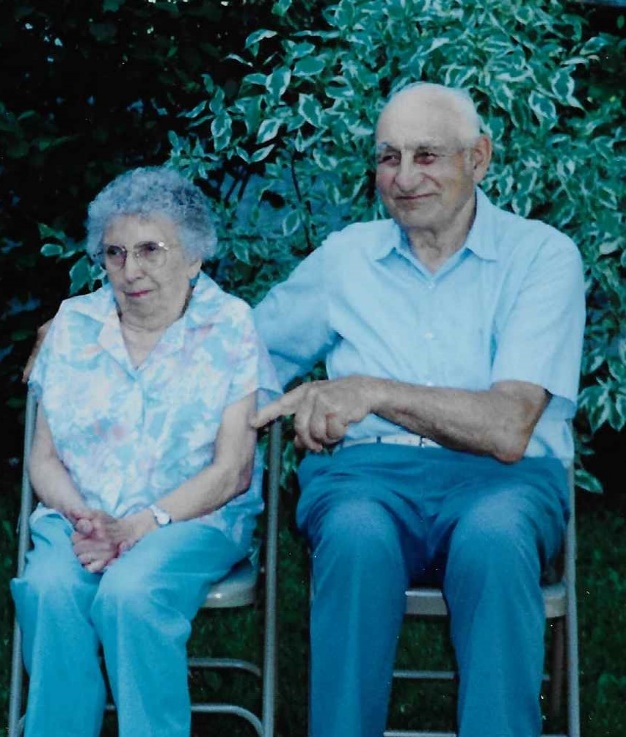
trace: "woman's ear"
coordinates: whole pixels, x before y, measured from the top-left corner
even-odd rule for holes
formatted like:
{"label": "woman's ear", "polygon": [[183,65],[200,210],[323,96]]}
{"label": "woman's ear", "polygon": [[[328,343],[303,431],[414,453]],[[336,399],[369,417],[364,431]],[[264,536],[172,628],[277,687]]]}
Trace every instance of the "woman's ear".
{"label": "woman's ear", "polygon": [[190,283],[194,286],[198,279],[201,270],[202,264],[202,260],[198,259],[189,263],[187,271]]}

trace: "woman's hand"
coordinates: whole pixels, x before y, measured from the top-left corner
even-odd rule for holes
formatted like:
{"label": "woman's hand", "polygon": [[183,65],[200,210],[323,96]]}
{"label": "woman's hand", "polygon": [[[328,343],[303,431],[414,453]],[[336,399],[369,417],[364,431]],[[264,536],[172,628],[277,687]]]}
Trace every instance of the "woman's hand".
{"label": "woman's hand", "polygon": [[79,532],[75,531],[71,537],[74,552],[83,567],[88,571],[92,573],[100,573],[118,557],[119,553],[119,546],[114,544],[109,541],[99,539],[84,535]]}
{"label": "woman's hand", "polygon": [[91,572],[100,572],[110,564],[125,551],[134,546],[143,536],[157,527],[156,523],[150,511],[145,510],[122,519],[117,519],[100,510],[76,510],[71,516],[75,531],[72,536],[72,542],[75,553],[83,566]]}

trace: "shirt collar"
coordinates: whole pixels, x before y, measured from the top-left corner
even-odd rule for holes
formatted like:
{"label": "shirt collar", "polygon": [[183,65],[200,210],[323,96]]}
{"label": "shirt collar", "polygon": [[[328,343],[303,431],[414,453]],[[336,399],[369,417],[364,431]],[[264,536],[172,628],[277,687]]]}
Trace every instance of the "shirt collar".
{"label": "shirt collar", "polygon": [[[186,329],[209,327],[219,320],[219,315],[224,303],[225,294],[217,284],[205,274],[201,272],[194,288],[190,302],[182,318],[170,325],[161,338],[158,345],[158,354],[162,355],[175,352],[181,349],[184,344]],[[98,342],[101,347],[112,355],[121,365],[130,366],[120,330],[116,304],[111,285],[106,284],[94,293],[73,299],[73,309],[102,325],[98,332]]]}
{"label": "shirt collar", "polygon": [[[495,240],[493,222],[495,206],[489,200],[480,188],[476,187],[476,213],[474,221],[460,251],[465,250],[471,251],[477,256],[485,260],[496,260],[498,256]],[[393,249],[404,255],[410,252],[410,245],[407,235],[394,220],[390,219],[384,222],[387,227],[383,228],[374,254],[375,260],[381,260],[390,254]]]}
{"label": "shirt collar", "polygon": [[[224,293],[218,285],[201,271],[193,291],[192,296],[184,316],[188,327],[204,326],[215,321],[217,315],[223,304]],[[74,310],[104,324],[117,322],[117,309],[111,285],[107,283],[103,287],[88,295],[74,299]]]}

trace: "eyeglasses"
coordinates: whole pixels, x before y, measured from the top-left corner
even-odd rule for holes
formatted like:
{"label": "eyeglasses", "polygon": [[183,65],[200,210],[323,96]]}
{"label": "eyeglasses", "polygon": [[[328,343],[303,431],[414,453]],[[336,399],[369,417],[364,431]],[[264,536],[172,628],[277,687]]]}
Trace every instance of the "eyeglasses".
{"label": "eyeglasses", "polygon": [[169,247],[163,242],[146,241],[135,244],[130,251],[123,246],[115,245],[104,245],[97,253],[100,262],[106,269],[116,271],[121,269],[125,266],[129,251],[140,265],[147,270],[154,270],[163,266],[166,260]]}

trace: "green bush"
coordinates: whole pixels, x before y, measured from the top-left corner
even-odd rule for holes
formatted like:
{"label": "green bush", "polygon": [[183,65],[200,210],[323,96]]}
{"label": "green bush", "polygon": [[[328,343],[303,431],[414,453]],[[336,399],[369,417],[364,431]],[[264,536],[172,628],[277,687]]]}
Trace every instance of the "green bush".
{"label": "green bush", "polygon": [[[471,93],[495,145],[495,160],[483,187],[495,202],[520,214],[545,220],[570,235],[582,250],[587,284],[588,316],[578,430],[583,454],[600,426],[621,430],[626,422],[626,338],[623,333],[626,293],[621,284],[626,260],[624,229],[624,113],[618,76],[625,43],[607,33],[592,35],[580,11],[559,0],[528,3],[523,0],[454,0],[345,0],[327,7],[321,27],[304,30],[290,23],[291,0],[279,0],[274,7],[289,29],[282,33],[261,28],[250,35],[241,54],[228,56],[242,65],[243,78],[236,94],[228,94],[206,74],[204,99],[185,114],[189,125],[185,136],[171,132],[171,162],[193,177],[210,182],[221,190],[222,250],[231,286],[254,302],[328,233],[348,221],[382,216],[373,185],[373,129],[384,98],[410,81],[425,80],[464,87]],[[588,490],[600,490],[599,480],[579,466],[577,483]]]}

